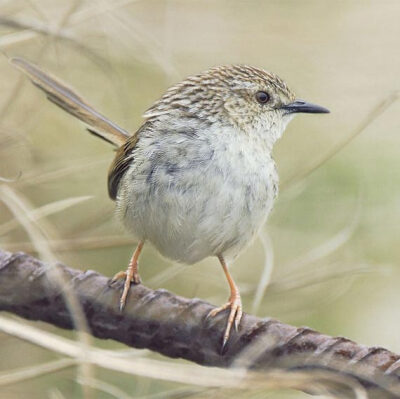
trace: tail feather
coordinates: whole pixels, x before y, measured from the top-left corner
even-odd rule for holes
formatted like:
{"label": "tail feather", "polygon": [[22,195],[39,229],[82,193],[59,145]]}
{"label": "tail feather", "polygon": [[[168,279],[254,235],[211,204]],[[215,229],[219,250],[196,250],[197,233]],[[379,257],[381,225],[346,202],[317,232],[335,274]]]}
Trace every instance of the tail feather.
{"label": "tail feather", "polygon": [[106,141],[119,147],[125,143],[130,136],[128,132],[98,112],[70,88],[60,81],[29,62],[21,58],[14,58],[10,60],[12,64],[29,76],[33,84],[45,92],[49,100],[63,109],[89,126],[89,132],[104,139]]}

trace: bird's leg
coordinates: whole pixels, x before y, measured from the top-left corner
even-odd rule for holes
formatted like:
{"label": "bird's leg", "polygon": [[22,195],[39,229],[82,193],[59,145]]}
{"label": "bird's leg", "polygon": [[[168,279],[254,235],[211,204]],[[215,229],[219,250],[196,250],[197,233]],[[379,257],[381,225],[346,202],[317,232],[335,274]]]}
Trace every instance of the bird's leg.
{"label": "bird's leg", "polygon": [[228,268],[224,259],[220,254],[218,258],[221,264],[227,279],[230,289],[230,296],[228,302],[222,306],[214,309],[210,311],[207,317],[213,317],[222,311],[226,309],[230,308],[230,311],[223,339],[222,351],[224,349],[229,338],[231,328],[234,322],[236,331],[238,331],[239,326],[242,316],[242,306],[240,294],[239,290],[229,272]]}
{"label": "bird's leg", "polygon": [[112,283],[120,279],[125,279],[124,287],[123,292],[120,299],[120,310],[122,311],[125,305],[130,286],[132,282],[136,284],[140,284],[141,280],[138,271],[138,259],[144,244],[144,241],[139,241],[139,242],[132,256],[126,271],[121,271],[116,274],[111,281]]}

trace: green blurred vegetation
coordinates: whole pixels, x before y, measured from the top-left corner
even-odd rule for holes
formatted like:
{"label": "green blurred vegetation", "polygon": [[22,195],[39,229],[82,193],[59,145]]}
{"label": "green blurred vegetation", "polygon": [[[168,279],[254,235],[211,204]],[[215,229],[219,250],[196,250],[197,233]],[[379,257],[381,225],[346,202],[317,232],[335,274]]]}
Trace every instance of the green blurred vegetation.
{"label": "green blurred vegetation", "polygon": [[[260,0],[178,1],[39,1],[3,0],[0,6],[0,49],[9,56],[19,55],[37,63],[72,85],[102,112],[132,132],[141,125],[141,113],[171,84],[213,65],[229,63],[245,63],[263,67],[282,76],[300,97],[327,107],[332,114],[321,116],[299,116],[291,124],[275,151],[282,182],[281,193],[263,234],[272,242],[274,262],[272,280],[257,310],[258,316],[272,316],[289,323],[309,326],[330,335],[343,335],[362,343],[380,346],[400,352],[399,328],[400,238],[400,101],[396,101],[339,152],[334,150],[351,137],[376,106],[400,88],[399,22],[400,3],[396,1],[264,1]],[[0,177],[17,180],[8,184],[35,209],[56,201],[85,196],[92,197],[41,219],[59,260],[77,268],[93,268],[110,276],[126,266],[134,244],[113,216],[113,203],[107,198],[106,173],[113,156],[112,147],[88,134],[80,124],[51,104],[2,56],[0,60]],[[151,288],[162,287],[184,296],[198,296],[216,304],[224,302],[228,293],[222,272],[214,259],[208,259],[193,267],[179,268],[159,256],[153,248],[146,246],[141,261],[141,276]],[[75,367],[63,371],[0,388],[2,398],[77,397],[82,397]],[[233,274],[242,289],[245,310],[250,311],[266,260],[262,240],[257,239],[232,267]],[[137,398],[170,397],[171,390],[192,390],[190,386],[96,370],[96,378],[119,387],[126,395]],[[7,335],[0,335],[0,373],[56,359],[56,355]],[[26,233],[20,225],[0,237],[3,249],[34,251]],[[303,398],[306,394],[286,392],[248,393],[248,397]],[[246,393],[218,390],[202,394],[218,398],[247,397]],[[9,209],[0,202],[0,226],[14,218]],[[74,334],[37,323],[42,328],[71,338]],[[96,341],[100,347],[123,349],[117,343]],[[4,19],[25,23],[25,29],[8,26]],[[113,397],[109,393],[96,391],[97,398]],[[27,26],[51,33],[32,31]],[[160,358],[147,352],[141,355]]]}

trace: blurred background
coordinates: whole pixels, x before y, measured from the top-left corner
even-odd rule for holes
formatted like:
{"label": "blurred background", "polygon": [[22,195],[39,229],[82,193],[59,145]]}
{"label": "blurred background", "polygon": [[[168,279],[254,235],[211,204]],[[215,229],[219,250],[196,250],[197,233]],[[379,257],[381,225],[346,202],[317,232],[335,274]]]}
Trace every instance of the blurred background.
{"label": "blurred background", "polygon": [[[106,174],[114,153],[112,147],[87,133],[81,124],[49,102],[8,61],[7,57],[21,56],[38,64],[71,85],[96,108],[132,133],[142,124],[141,114],[173,83],[217,64],[244,63],[271,70],[284,79],[299,97],[331,109],[330,115],[297,116],[274,151],[281,179],[281,193],[263,232],[230,268],[241,289],[245,311],[264,317],[270,316],[295,325],[306,325],[327,334],[345,336],[361,343],[400,352],[400,250],[400,102],[397,97],[400,84],[399,22],[400,1],[297,1],[177,0],[55,1],[1,0],[0,9],[0,246],[8,251],[24,251],[46,258],[46,253],[76,269],[92,268],[109,276],[125,268],[135,244],[114,217],[114,205],[107,195]],[[185,297],[199,297],[215,304],[223,304],[229,292],[217,260],[210,259],[191,267],[176,265],[160,257],[151,246],[146,246],[141,261],[141,277],[153,289],[163,287]],[[158,398],[207,397],[189,385],[96,369],[95,397]],[[74,367],[0,387],[1,398],[41,398],[84,397]],[[39,365],[60,356],[0,332],[0,373]],[[211,397],[304,398],[308,395],[286,389],[269,392],[240,392],[223,390],[212,391]],[[146,357],[179,363],[145,351],[128,350],[120,344],[93,340],[97,346],[121,351],[126,357]],[[71,339],[75,334],[37,323],[30,324]],[[26,220],[35,226],[36,236],[26,232]],[[44,241],[48,252],[43,253],[38,242]]]}

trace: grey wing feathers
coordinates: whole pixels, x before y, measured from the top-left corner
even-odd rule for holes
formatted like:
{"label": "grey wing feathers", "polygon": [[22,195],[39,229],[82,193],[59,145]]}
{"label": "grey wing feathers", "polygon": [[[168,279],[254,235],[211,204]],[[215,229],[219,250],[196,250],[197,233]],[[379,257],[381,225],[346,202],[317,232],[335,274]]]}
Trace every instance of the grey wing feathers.
{"label": "grey wing feathers", "polygon": [[34,85],[38,87],[46,93],[48,99],[60,107],[86,124],[90,126],[88,130],[92,133],[117,146],[123,145],[130,136],[128,132],[117,125],[98,112],[84,101],[83,99],[64,84],[58,80],[29,62],[21,58],[12,58],[11,63],[28,75]]}

